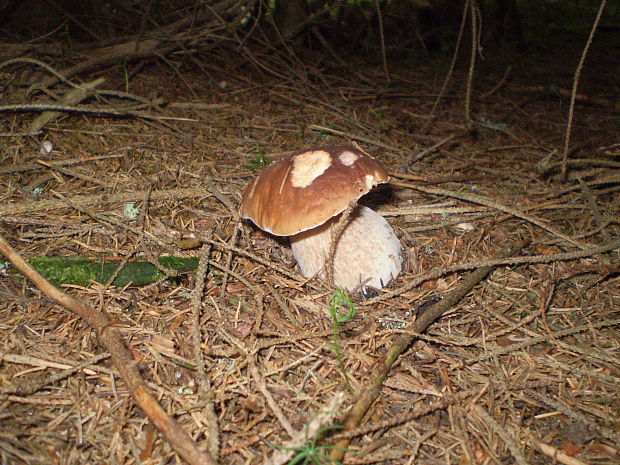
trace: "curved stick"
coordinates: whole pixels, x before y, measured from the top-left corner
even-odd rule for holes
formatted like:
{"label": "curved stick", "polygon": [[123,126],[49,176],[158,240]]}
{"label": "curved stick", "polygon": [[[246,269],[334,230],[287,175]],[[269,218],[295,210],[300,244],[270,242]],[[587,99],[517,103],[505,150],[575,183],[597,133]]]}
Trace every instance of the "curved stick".
{"label": "curved stick", "polygon": [[139,372],[137,364],[126,347],[121,334],[104,313],[97,311],[92,307],[55,287],[28,264],[10,245],[0,234],[0,252],[5,255],[12,264],[41,291],[54,301],[68,309],[86,321],[95,331],[99,340],[110,353],[114,365],[120,374],[136,403],[159,430],[180,456],[192,465],[216,465],[215,460],[208,454],[200,450],[198,446],[177,422],[173,420],[159,404],[146,385]]}

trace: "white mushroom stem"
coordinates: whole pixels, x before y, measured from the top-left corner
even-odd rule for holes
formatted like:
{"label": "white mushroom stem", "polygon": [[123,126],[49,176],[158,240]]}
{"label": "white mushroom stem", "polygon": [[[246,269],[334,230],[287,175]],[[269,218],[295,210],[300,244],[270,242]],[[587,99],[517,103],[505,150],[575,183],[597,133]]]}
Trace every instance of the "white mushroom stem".
{"label": "white mushroom stem", "polygon": [[[352,212],[348,223],[340,235],[336,246],[334,260],[334,284],[351,291],[361,285],[379,289],[385,286],[401,272],[402,264],[400,242],[387,222],[383,217],[367,207],[359,206]],[[325,269],[329,256],[332,229],[338,222],[338,216],[318,227],[290,237],[293,253],[304,277],[312,277],[318,274],[325,278]]]}

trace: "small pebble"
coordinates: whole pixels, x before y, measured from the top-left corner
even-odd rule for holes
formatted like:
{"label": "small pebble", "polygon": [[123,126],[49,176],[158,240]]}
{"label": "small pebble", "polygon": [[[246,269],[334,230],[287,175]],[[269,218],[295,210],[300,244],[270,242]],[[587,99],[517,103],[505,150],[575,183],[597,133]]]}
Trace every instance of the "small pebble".
{"label": "small pebble", "polygon": [[41,144],[40,149],[40,153],[45,156],[50,154],[51,153],[53,149],[53,145],[50,141],[46,140]]}

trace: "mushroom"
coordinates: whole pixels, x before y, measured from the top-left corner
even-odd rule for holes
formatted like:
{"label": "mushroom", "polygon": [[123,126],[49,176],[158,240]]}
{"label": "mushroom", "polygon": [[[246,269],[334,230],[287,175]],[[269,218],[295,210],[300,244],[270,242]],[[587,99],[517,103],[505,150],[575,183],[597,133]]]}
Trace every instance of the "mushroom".
{"label": "mushroom", "polygon": [[[298,151],[269,166],[249,184],[242,197],[241,217],[250,220],[263,230],[277,236],[289,236],[293,253],[304,276],[309,278],[318,275],[325,277],[325,269],[329,258],[332,230],[338,223],[339,215],[376,185],[388,181],[388,174],[380,163],[370,156],[352,147],[331,146]],[[351,292],[360,286],[381,289],[400,273],[402,265],[400,244],[392,229],[383,217],[365,206],[355,206],[336,240],[333,270],[334,284]]]}

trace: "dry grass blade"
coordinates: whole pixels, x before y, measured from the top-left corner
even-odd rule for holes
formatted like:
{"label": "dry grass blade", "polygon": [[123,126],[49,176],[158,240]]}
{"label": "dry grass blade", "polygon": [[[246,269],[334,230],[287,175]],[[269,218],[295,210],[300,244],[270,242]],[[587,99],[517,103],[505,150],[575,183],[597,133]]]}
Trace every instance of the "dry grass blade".
{"label": "dry grass blade", "polygon": [[201,451],[191,438],[178,423],[173,420],[159,404],[146,385],[131,354],[127,349],[119,331],[103,313],[61,291],[46,280],[37,272],[0,236],[0,251],[12,262],[14,266],[39,288],[44,293],[57,303],[72,311],[86,321],[97,333],[99,339],[110,353],[114,364],[121,375],[127,387],[135,401],[179,454],[192,465],[207,464],[212,465],[216,463],[210,455]]}

